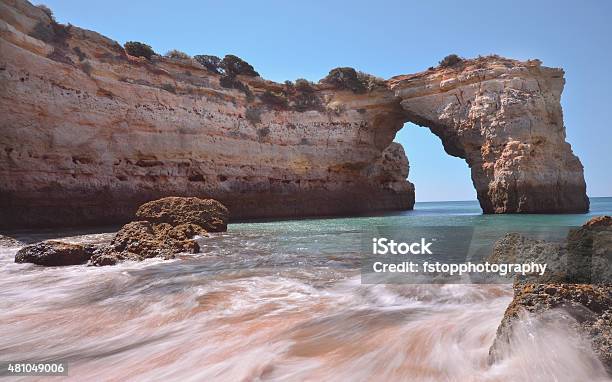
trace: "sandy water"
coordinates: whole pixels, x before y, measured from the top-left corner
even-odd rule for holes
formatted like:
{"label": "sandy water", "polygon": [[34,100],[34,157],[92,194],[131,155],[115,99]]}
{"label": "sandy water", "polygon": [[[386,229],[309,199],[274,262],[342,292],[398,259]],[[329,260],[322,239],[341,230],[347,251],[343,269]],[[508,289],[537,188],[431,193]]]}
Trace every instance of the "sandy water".
{"label": "sandy water", "polygon": [[[526,315],[517,327],[504,361],[491,366],[487,362],[488,351],[512,293],[510,285],[361,285],[359,269],[360,254],[355,245],[364,227],[376,224],[401,224],[489,225],[499,217],[479,216],[473,205],[424,206],[417,212],[392,216],[232,224],[228,232],[201,239],[203,254],[181,256],[172,261],[148,260],[140,263],[128,262],[112,267],[97,268],[84,266],[46,268],[12,262],[17,248],[0,247],[0,361],[37,360],[63,360],[69,363],[69,376],[51,380],[142,381],[288,381],[301,380],[368,381],[391,380],[430,381],[607,381],[602,367],[581,338],[555,319],[542,322]],[[17,232],[12,235],[32,242],[49,237],[66,237],[73,242],[94,242],[110,240],[112,233],[52,232]],[[589,218],[584,215],[564,215],[548,218],[540,215],[529,217],[501,217],[505,226],[519,225],[578,224]],[[604,214],[612,203],[604,199],[590,214]]]}

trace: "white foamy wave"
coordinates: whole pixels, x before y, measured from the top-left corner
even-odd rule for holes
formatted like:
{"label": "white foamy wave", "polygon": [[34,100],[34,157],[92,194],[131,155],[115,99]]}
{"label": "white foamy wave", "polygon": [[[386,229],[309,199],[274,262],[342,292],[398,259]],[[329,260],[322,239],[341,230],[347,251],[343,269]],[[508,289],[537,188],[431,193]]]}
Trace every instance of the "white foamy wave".
{"label": "white foamy wave", "polygon": [[[504,312],[513,295],[510,285],[361,285],[358,269],[350,267],[354,258],[340,254],[293,254],[274,249],[266,238],[262,244],[253,234],[245,237],[213,238],[203,254],[167,261],[152,259],[141,262],[126,262],[110,267],[45,267],[14,263],[15,248],[0,248],[0,352],[3,360],[65,360],[70,364],[67,380],[144,381],[253,381],[257,380],[276,381],[370,381],[374,380],[445,381],[604,381],[601,364],[572,330],[553,320],[542,322],[526,315],[513,333],[512,345],[503,351],[504,359],[491,367],[488,363],[488,352]],[[107,236],[72,237],[72,242],[107,240]]]}

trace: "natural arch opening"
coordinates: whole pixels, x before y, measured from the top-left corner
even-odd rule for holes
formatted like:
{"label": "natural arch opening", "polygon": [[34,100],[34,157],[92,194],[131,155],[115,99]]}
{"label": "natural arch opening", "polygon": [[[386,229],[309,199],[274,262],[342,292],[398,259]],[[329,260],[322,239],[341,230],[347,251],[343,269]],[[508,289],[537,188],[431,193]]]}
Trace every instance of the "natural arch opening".
{"label": "natural arch opening", "polygon": [[441,140],[428,129],[407,121],[401,130],[397,132],[394,141],[401,144],[404,148],[410,163],[409,181],[415,185],[415,202],[452,201],[477,201],[476,193],[471,178],[470,169],[464,159],[449,155],[445,152]]}

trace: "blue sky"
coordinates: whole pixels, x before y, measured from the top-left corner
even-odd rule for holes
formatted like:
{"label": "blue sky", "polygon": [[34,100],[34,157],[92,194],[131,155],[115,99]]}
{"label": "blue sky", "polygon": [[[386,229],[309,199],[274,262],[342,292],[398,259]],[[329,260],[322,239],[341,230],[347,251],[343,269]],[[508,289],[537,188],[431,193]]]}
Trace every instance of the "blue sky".
{"label": "blue sky", "polygon": [[[97,31],[122,43],[128,40],[144,41],[161,53],[176,48],[190,54],[238,55],[250,62],[263,77],[277,81],[303,77],[316,82],[336,66],[350,66],[385,78],[424,70],[451,52],[468,57],[493,53],[517,59],[540,58],[546,66],[563,67],[566,72],[566,86],[562,97],[568,140],[585,167],[588,195],[593,196],[612,196],[612,177],[609,170],[612,145],[612,75],[609,71],[612,66],[612,1],[461,1],[301,1],[118,1],[46,0],[60,22],[66,22]],[[438,138],[423,128],[408,124],[395,138],[405,146],[411,165],[410,180],[415,183],[417,201],[476,199],[465,161],[445,155]]]}

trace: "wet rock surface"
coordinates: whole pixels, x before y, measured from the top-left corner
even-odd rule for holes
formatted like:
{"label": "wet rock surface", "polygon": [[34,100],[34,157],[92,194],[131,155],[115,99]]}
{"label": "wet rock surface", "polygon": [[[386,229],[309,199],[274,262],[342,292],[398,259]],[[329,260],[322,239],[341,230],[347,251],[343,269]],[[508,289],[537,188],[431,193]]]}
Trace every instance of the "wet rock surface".
{"label": "wet rock surface", "polygon": [[201,235],[207,233],[202,227],[191,224],[186,224],[173,227],[166,223],[155,225],[147,221],[136,221],[124,225],[109,245],[99,248],[91,258],[91,264],[96,266],[113,265],[120,261],[127,260],[133,260],[138,261],[155,257],[166,259],[174,258],[177,253],[196,253],[200,250],[198,243],[191,239],[196,235]]}
{"label": "wet rock surface", "polygon": [[207,231],[216,232],[226,231],[229,212],[224,205],[213,199],[201,199],[193,197],[169,197],[145,203],[138,209],[136,217],[143,220],[130,222],[121,228],[108,246],[100,247],[91,258],[91,265],[99,266],[112,265],[124,260],[133,260],[138,261],[154,257],[166,259],[174,258],[177,253],[198,253],[200,249],[199,245],[193,238],[197,235],[206,235]]}
{"label": "wet rock surface", "polygon": [[137,220],[124,225],[114,236],[109,244],[84,245],[55,241],[46,241],[27,246],[18,251],[14,262],[23,263],[27,262],[47,266],[84,264],[89,261],[89,265],[100,266],[113,265],[126,260],[139,261],[150,258],[172,259],[179,253],[198,253],[201,249],[194,236],[207,236],[207,228],[213,232],[226,231],[229,212],[224,205],[213,199],[201,199],[193,197],[169,197],[164,199],[148,202],[139,208],[138,219],[148,218],[152,220]]}
{"label": "wet rock surface", "polygon": [[517,234],[510,234],[499,241],[490,260],[503,261],[530,261],[547,262],[552,271],[542,279],[527,278],[516,279],[514,283],[514,298],[508,307],[498,329],[496,338],[489,352],[489,362],[495,362],[503,358],[507,349],[511,346],[512,330],[513,325],[525,312],[544,319],[552,319],[551,312],[555,312],[555,319],[562,321],[589,341],[592,349],[599,358],[610,375],[612,375],[612,284],[611,280],[612,242],[612,219],[608,215],[592,219],[579,228],[570,230],[565,243],[557,244],[527,239]]}
{"label": "wet rock surface", "polygon": [[15,257],[15,263],[32,263],[45,266],[62,266],[84,264],[90,259],[95,250],[95,246],[66,243],[59,241],[46,241],[26,246],[18,251]]}

